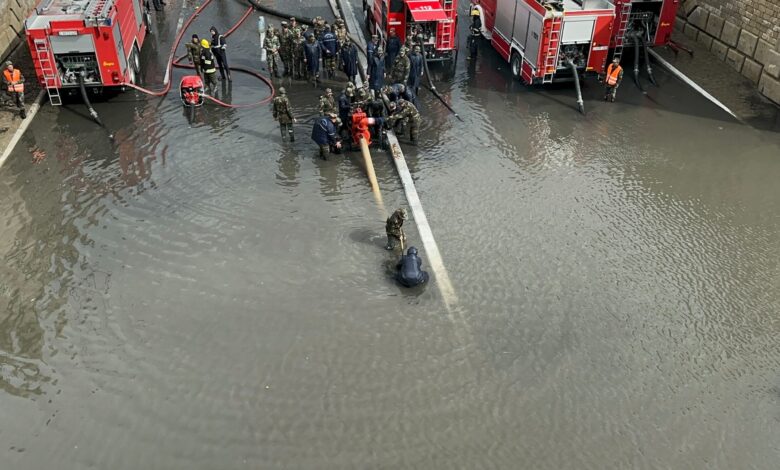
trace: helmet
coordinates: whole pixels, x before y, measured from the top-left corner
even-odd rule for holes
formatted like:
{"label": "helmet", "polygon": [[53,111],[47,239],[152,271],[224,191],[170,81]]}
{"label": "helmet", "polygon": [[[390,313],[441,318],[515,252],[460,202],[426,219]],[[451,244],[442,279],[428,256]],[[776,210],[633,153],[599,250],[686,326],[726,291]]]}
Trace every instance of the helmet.
{"label": "helmet", "polygon": [[283,28],[288,26],[288,22],[287,21],[283,21],[280,23]]}
{"label": "helmet", "polygon": [[12,61],[8,60],[10,61],[6,61],[5,64],[6,67],[10,66],[14,66],[13,65]]}
{"label": "helmet", "polygon": [[210,48],[210,44],[208,40],[206,39],[202,39],[200,43],[202,47],[208,49]]}
{"label": "helmet", "polygon": [[417,248],[412,246],[413,247],[409,247],[407,251],[407,255],[417,255],[418,253],[418,252]]}
{"label": "helmet", "polygon": [[292,22],[296,22],[296,18],[294,17],[290,17],[290,21]]}
{"label": "helmet", "polygon": [[328,95],[332,95],[332,89],[330,88],[326,88],[325,90],[325,94]]}
{"label": "helmet", "polygon": [[414,52],[421,52],[421,47],[419,45],[415,45],[414,48]]}
{"label": "helmet", "polygon": [[400,208],[396,210],[396,213],[400,213],[399,214],[402,220],[406,220],[407,218],[407,212],[405,208]]}
{"label": "helmet", "polygon": [[392,112],[396,110],[397,108],[397,104],[394,102],[390,102],[388,106],[389,110]]}
{"label": "helmet", "polygon": [[286,89],[284,87],[280,87],[278,90],[278,94],[281,95],[286,95]]}

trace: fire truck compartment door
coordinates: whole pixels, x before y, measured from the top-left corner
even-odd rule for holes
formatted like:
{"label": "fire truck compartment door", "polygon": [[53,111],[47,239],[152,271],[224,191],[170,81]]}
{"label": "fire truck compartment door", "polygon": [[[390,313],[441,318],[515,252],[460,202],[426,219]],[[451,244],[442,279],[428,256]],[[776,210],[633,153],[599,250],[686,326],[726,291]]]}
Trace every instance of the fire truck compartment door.
{"label": "fire truck compartment door", "polygon": [[535,15],[531,15],[529,18],[527,38],[525,52],[525,58],[535,70],[537,68],[539,59],[539,52],[542,41],[542,27],[543,23],[541,18]]}
{"label": "fire truck compartment door", "polygon": [[87,34],[85,35],[66,36],[52,35],[49,37],[53,54],[86,53],[95,53],[95,48],[92,34]]}
{"label": "fire truck compartment door", "polygon": [[440,21],[448,19],[438,0],[407,0],[406,2],[414,21],[419,22]]}
{"label": "fire truck compartment door", "polygon": [[573,18],[566,18],[563,25],[562,44],[568,44],[589,43],[592,38],[595,21],[595,18],[591,17],[584,17],[582,18],[577,17]]}

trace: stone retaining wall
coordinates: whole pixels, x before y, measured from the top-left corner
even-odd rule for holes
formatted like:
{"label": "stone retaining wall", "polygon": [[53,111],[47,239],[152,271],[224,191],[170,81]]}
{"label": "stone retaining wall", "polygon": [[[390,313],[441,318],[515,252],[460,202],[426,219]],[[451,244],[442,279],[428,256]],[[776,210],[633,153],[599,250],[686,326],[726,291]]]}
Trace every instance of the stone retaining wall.
{"label": "stone retaining wall", "polygon": [[30,12],[36,5],[39,0],[0,0],[0,57],[5,58],[13,47],[24,37],[24,21]]}
{"label": "stone retaining wall", "polygon": [[758,86],[760,92],[775,103],[780,104],[780,0],[683,0],[682,7],[679,11],[678,27],[687,37],[704,45],[719,58]]}

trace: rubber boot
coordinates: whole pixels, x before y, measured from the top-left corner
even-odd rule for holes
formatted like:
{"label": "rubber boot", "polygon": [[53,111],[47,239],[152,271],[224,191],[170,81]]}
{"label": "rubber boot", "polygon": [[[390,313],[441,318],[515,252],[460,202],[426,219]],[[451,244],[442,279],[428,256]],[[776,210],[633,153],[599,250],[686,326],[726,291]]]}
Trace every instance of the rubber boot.
{"label": "rubber boot", "polygon": [[20,110],[20,114],[22,119],[25,119],[27,117],[27,113],[25,107],[22,107]]}
{"label": "rubber boot", "polygon": [[[290,127],[288,133],[289,131],[289,140],[290,142],[294,142],[295,140],[294,131],[292,127]],[[291,124],[290,126],[292,126]]]}

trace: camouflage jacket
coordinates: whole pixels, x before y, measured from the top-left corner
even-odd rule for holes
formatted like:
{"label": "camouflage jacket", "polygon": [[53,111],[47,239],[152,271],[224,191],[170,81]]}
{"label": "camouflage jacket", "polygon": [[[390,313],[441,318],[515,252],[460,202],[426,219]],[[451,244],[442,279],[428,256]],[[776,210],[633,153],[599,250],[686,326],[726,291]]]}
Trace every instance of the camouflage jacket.
{"label": "camouflage jacket", "polygon": [[328,98],[327,94],[320,97],[319,106],[319,110],[321,115],[326,115],[332,113],[336,113],[337,111],[335,100],[332,96]]}
{"label": "camouflage jacket", "polygon": [[273,117],[281,124],[291,124],[293,121],[293,116],[290,105],[289,101],[286,95],[274,97],[273,104]]}

